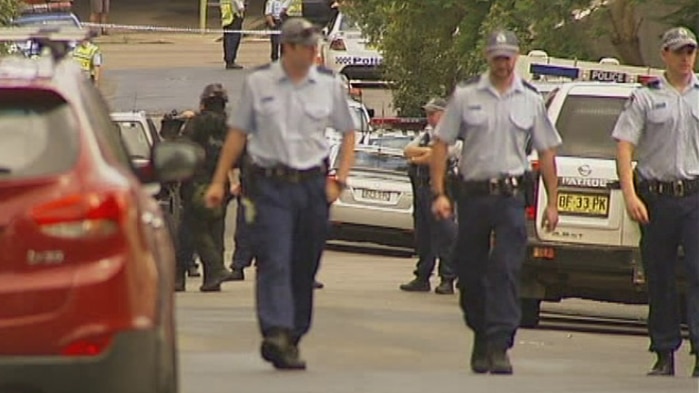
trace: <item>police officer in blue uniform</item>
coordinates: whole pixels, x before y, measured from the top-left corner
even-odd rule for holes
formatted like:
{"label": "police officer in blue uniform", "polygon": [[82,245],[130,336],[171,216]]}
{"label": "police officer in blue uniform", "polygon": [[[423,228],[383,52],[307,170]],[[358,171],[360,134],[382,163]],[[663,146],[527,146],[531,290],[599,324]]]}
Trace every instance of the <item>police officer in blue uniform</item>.
{"label": "police officer in blue uniform", "polygon": [[[404,148],[404,154],[413,167],[414,197],[416,203],[414,207],[416,242],[417,241],[418,260],[415,271],[415,279],[400,286],[400,290],[412,292],[428,292],[431,288],[429,279],[435,267],[437,258],[439,258],[439,265],[438,272],[441,280],[439,285],[434,289],[437,294],[453,294],[455,275],[451,266],[452,251],[457,231],[456,223],[453,218],[439,219],[432,213],[432,194],[430,184],[429,164],[431,159],[433,132],[447,104],[443,98],[432,98],[423,108],[427,115],[428,127]],[[457,161],[460,150],[457,145],[450,152],[452,164]]]}
{"label": "police officer in blue uniform", "polygon": [[[252,163],[244,168],[245,178],[246,215],[257,265],[257,279],[256,286],[258,319],[262,335],[261,356],[278,369],[305,369],[306,364],[299,355],[298,344],[310,328],[313,308],[313,284],[327,236],[329,207],[337,198],[344,187],[354,156],[354,124],[340,79],[330,71],[313,65],[320,35],[317,28],[303,18],[290,18],[282,25],[281,36],[284,53],[280,61],[260,68],[247,76],[235,115],[231,117],[230,128],[213,183],[207,192],[209,206],[219,205],[224,199],[226,172],[241,153],[247,141],[247,151]],[[327,125],[343,133],[337,179],[327,177],[329,146],[324,134]]]}
{"label": "police officer in blue uniform", "polygon": [[[633,92],[613,131],[613,138],[617,140],[617,168],[627,210],[631,218],[641,224],[641,236],[640,249],[648,287],[650,350],[657,354],[657,361],[648,375],[674,375],[674,353],[681,345],[680,315],[676,282],[676,264],[679,246],[683,248],[687,287],[686,302],[692,355],[698,356],[699,346],[699,81],[693,72],[697,54],[697,40],[695,35],[686,28],[674,28],[663,34],[661,54],[666,67],[665,75]],[[695,365],[692,375],[699,378],[699,362]],[[635,171],[632,166],[632,159],[638,159]]]}
{"label": "police officer in blue uniform", "polygon": [[530,140],[537,152],[548,198],[544,213],[546,229],[553,230],[558,222],[557,200],[557,178],[555,164],[555,148],[561,144],[561,138],[549,119],[542,99],[538,92],[514,72],[519,50],[517,37],[511,31],[496,31],[487,38],[486,53],[489,71],[457,87],[436,130],[436,141],[433,147],[432,173],[434,198],[433,211],[444,219],[453,214],[451,201],[444,192],[444,177],[448,147],[460,138],[464,141],[460,166],[461,182],[458,189],[457,206],[459,230],[454,262],[460,293],[460,303],[466,323],[475,332],[470,366],[475,373],[511,374],[513,370],[507,352],[513,345],[520,318],[519,286],[521,266],[525,258],[527,235],[525,217],[525,186],[529,164],[526,152]]}

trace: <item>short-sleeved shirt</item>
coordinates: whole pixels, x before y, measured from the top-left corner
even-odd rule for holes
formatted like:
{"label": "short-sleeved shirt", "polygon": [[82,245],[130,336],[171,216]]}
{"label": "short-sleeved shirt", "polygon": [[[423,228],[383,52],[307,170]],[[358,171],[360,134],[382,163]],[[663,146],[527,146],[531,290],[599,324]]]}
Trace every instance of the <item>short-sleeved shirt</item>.
{"label": "short-sleeved shirt", "polygon": [[328,126],[342,133],[355,132],[355,126],[340,79],[329,70],[312,66],[304,81],[294,84],[287,76],[279,61],[252,72],[246,77],[241,98],[236,109],[230,119],[229,126],[248,134],[248,152],[253,162],[259,166],[268,167],[282,165],[301,170],[321,165],[329,153],[329,145],[324,133]]}
{"label": "short-sleeved shirt", "polygon": [[[406,145],[406,148],[410,146],[413,147],[419,147],[421,144],[424,137],[425,133],[429,134],[431,139],[428,146],[432,146],[434,142],[435,130],[434,128],[428,125],[423,132],[419,133],[413,140]],[[448,150],[448,159],[458,160],[460,158],[462,151],[462,141],[458,141],[450,146]]]}
{"label": "short-sleeved shirt", "polygon": [[641,87],[633,92],[624,110],[619,117],[611,136],[618,141],[627,141],[636,146],[637,170],[643,179],[667,181],[699,177],[699,80],[694,76],[691,83],[684,92],[680,92],[670,85],[664,76],[645,87]]}
{"label": "short-sleeved shirt", "polygon": [[454,144],[458,138],[463,140],[462,155],[459,166],[462,179],[477,181],[509,176],[520,176],[530,167],[526,150],[530,140],[537,151],[545,151],[561,145],[561,138],[548,116],[541,95],[533,88],[516,76],[510,90],[501,95],[492,84],[487,73],[456,88],[435,131],[436,137],[449,145]]}
{"label": "short-sleeved shirt", "polygon": [[281,19],[281,14],[286,5],[284,1],[280,0],[267,0],[265,6],[265,10],[264,15],[271,15],[275,19]]}

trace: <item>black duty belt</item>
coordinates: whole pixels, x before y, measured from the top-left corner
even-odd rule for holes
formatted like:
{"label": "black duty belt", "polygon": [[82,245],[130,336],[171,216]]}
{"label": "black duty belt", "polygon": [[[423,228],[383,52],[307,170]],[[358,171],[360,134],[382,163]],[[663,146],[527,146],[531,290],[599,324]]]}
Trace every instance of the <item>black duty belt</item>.
{"label": "black duty belt", "polygon": [[296,183],[299,182],[320,176],[325,176],[329,170],[326,165],[321,165],[306,169],[300,170],[285,166],[263,167],[252,164],[251,169],[251,173],[262,177],[280,180],[292,183]]}
{"label": "black duty belt", "polygon": [[637,182],[636,187],[638,193],[648,193],[656,195],[676,197],[683,197],[699,193],[699,178],[690,179],[671,181],[648,180],[642,179]]}
{"label": "black duty belt", "polygon": [[525,180],[524,176],[505,176],[507,177],[496,178],[480,181],[462,181],[460,187],[461,195],[468,196],[514,196],[524,191],[525,185]]}

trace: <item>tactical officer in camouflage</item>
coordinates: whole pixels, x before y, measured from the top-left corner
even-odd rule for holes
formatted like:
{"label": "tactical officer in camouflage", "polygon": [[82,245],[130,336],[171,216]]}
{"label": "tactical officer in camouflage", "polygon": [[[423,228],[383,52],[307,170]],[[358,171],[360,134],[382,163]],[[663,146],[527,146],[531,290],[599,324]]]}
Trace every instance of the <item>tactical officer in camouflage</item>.
{"label": "tactical officer in camouflage", "polygon": [[[226,203],[211,209],[204,204],[204,195],[212,179],[227,132],[227,118],[225,109],[228,99],[225,89],[219,84],[212,84],[205,87],[200,99],[200,112],[188,121],[182,135],[203,147],[206,152],[206,158],[204,163],[190,180],[182,185],[181,189],[183,205],[182,220],[179,229],[181,235],[188,232],[197,253],[200,257],[203,267],[203,283],[199,290],[203,292],[220,291],[220,284],[231,279],[231,273],[225,268],[223,260]],[[185,255],[180,255],[185,251],[180,247],[178,256],[176,291],[185,291]]]}

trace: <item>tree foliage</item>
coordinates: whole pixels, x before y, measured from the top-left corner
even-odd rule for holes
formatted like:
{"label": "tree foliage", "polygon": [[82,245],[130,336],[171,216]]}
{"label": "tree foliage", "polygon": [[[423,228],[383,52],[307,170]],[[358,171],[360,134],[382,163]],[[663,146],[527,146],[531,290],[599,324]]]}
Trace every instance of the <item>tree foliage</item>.
{"label": "tree foliage", "polygon": [[[20,0],[0,0],[0,26],[8,26],[11,20],[15,17],[20,5]],[[3,44],[0,44],[0,54],[7,53],[7,45]]]}
{"label": "tree foliage", "polygon": [[[395,82],[394,105],[399,114],[408,116],[419,115],[421,106],[431,95],[448,95],[457,83],[484,70],[483,46],[486,36],[495,28],[506,28],[517,32],[523,54],[533,49],[543,49],[551,56],[592,60],[588,42],[603,35],[610,38],[623,63],[629,64],[644,64],[637,33],[642,22],[636,7],[641,3],[652,4],[655,0],[613,0],[606,2],[594,0],[350,0],[343,4],[344,11],[356,18],[366,34],[383,53],[386,78]],[[664,17],[695,30],[699,30],[699,0],[663,0],[676,6],[678,11]],[[581,18],[581,11],[590,10],[595,18]]]}

